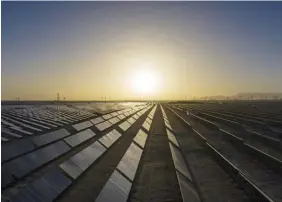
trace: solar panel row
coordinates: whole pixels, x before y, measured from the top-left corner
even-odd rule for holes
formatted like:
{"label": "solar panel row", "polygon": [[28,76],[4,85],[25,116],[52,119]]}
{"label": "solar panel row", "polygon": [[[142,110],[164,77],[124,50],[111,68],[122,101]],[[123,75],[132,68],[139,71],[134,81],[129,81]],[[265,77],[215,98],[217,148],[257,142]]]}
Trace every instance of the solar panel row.
{"label": "solar panel row", "polygon": [[[107,182],[101,191],[96,199],[96,202],[107,202],[113,201],[126,202],[128,198],[132,184],[136,174],[137,170],[143,151],[148,135],[141,129],[140,129],[123,157],[112,174]],[[154,115],[155,110],[152,110],[152,111]],[[144,113],[146,111],[146,110],[142,112]]]}
{"label": "solar panel row", "polygon": [[190,173],[187,167],[184,159],[181,153],[179,145],[177,140],[174,134],[165,112],[161,106],[161,109],[163,116],[165,122],[167,135],[168,137],[170,150],[172,155],[173,162],[176,170],[176,173],[183,201],[185,202],[192,201],[199,202],[201,201],[197,191]]}
{"label": "solar panel row", "polygon": [[[64,128],[50,133],[35,137],[34,142],[30,141],[32,139],[24,139],[21,142],[23,151],[19,150],[14,156],[17,156],[33,150],[36,151],[24,155],[8,162],[3,165],[2,170],[2,176],[6,175],[2,180],[2,187],[8,185],[18,179],[26,175],[30,172],[40,167],[70,150],[70,149],[95,136],[95,133],[89,129],[85,130],[65,138],[64,137],[70,135]],[[122,135],[115,130],[114,130],[104,136],[94,143],[73,156],[68,160],[61,164],[60,167],[71,177],[75,179],[83,172],[113,144]],[[12,197],[12,201],[18,201],[20,194],[24,197],[29,194],[30,188],[25,189],[17,195]],[[64,141],[59,141],[46,146],[45,145],[53,142],[62,138],[64,138]],[[61,192],[57,192],[58,195],[48,196],[53,199],[58,196]],[[43,186],[38,192],[46,189]],[[13,149],[13,147],[11,146],[5,148]],[[18,149],[18,144],[13,146]],[[131,115],[135,110],[131,110]],[[38,193],[33,193],[38,195],[42,196]],[[36,184],[35,180],[32,184]],[[30,183],[28,187],[32,186]],[[26,148],[30,148],[27,151]],[[43,175],[42,179],[44,179]]]}

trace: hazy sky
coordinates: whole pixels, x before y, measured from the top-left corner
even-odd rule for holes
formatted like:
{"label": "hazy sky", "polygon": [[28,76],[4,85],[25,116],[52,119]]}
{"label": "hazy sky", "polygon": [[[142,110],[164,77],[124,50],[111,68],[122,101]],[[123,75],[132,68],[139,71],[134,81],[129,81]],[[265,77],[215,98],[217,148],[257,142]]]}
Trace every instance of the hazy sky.
{"label": "hazy sky", "polygon": [[114,99],[136,98],[141,95],[131,89],[133,75],[144,68],[151,69],[154,73],[158,83],[158,87],[155,93],[144,96],[147,98],[182,99],[186,96],[225,95],[231,95],[240,92],[282,92],[282,2],[2,2],[2,8],[2,82],[2,99],[14,99],[19,96],[23,99],[55,99],[57,92],[69,99],[99,99],[103,96],[110,96]]}

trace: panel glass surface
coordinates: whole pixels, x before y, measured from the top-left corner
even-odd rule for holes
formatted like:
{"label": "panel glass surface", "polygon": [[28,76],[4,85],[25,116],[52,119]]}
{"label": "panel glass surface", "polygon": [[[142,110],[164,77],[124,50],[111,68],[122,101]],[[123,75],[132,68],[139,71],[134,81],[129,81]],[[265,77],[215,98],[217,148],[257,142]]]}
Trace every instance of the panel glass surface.
{"label": "panel glass surface", "polygon": [[177,141],[175,136],[170,130],[166,129],[169,140],[177,146],[179,147],[179,145]]}
{"label": "panel glass surface", "polygon": [[150,131],[150,123],[149,125],[146,121],[141,125],[148,131]]}
{"label": "panel glass surface", "polygon": [[109,148],[121,135],[120,133],[117,133],[113,131],[109,132],[109,133],[105,135],[101,138],[99,140],[105,147]]}
{"label": "panel glass surface", "polygon": [[73,125],[73,129],[74,128],[78,131],[79,131],[92,126],[93,125],[90,121],[87,121]]}
{"label": "panel glass surface", "polygon": [[177,147],[173,146],[172,143],[169,143],[170,149],[172,154],[172,158],[176,169],[177,170],[183,174],[185,176],[192,181],[191,175],[190,174],[186,166],[183,158],[180,152]]}
{"label": "panel glass surface", "polygon": [[74,147],[93,137],[96,135],[91,129],[88,129],[83,131],[68,137],[63,140],[68,143],[70,146]]}
{"label": "panel glass surface", "polygon": [[109,123],[110,122],[113,124],[115,124],[120,121],[117,117],[116,117],[109,119]]}
{"label": "panel glass surface", "polygon": [[112,115],[111,114],[107,114],[102,116],[105,120],[112,118]]}
{"label": "panel glass surface", "polygon": [[109,121],[105,121],[105,122],[100,123],[96,125],[97,128],[101,131],[102,131],[112,126],[112,125]]}
{"label": "panel glass surface", "polygon": [[130,147],[128,149],[120,162],[117,167],[120,171],[126,175],[129,179],[133,181],[134,178],[137,170],[138,166],[143,150],[138,147],[135,143],[131,143]]}
{"label": "panel glass surface", "polygon": [[123,130],[124,131],[125,131],[132,125],[128,122],[126,121],[122,123],[118,126]]}
{"label": "panel glass surface", "polygon": [[98,202],[114,202],[112,201],[119,202],[126,202],[132,185],[128,180],[117,171],[115,170],[108,181],[107,182],[100,193],[99,194],[95,201]]}
{"label": "panel glass surface", "polygon": [[73,162],[72,161],[70,158],[69,160],[68,160],[61,164],[60,165],[59,167],[63,170],[70,176],[74,179],[75,179],[84,171]]}
{"label": "panel glass surface", "polygon": [[197,192],[193,187],[180,173],[176,172],[178,180],[180,187],[181,194],[182,196],[183,202],[199,202],[201,201]]}
{"label": "panel glass surface", "polygon": [[65,129],[61,129],[59,130],[53,131],[45,134],[33,137],[33,141],[37,146],[41,146],[52,142],[67,136],[71,134]]}
{"label": "panel glass surface", "polygon": [[141,129],[140,129],[134,139],[135,142],[139,144],[142,148],[144,148],[146,141],[147,138],[147,134]]}
{"label": "panel glass surface", "polygon": [[90,120],[93,124],[97,124],[104,121],[105,120],[101,117],[98,117]]}

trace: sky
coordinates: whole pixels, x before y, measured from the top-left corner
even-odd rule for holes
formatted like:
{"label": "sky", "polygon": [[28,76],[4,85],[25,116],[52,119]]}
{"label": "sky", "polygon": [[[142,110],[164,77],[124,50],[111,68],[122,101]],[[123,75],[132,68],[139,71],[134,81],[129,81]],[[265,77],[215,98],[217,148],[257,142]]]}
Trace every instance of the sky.
{"label": "sky", "polygon": [[[14,100],[18,96],[22,100],[56,100],[57,93],[69,100],[91,100],[100,99],[105,96],[112,99],[181,99],[185,98],[218,95],[233,95],[240,92],[282,92],[282,2],[1,2],[2,6],[1,23],[1,59],[1,100]],[[147,93],[133,88],[136,74],[144,75],[144,70],[150,72],[154,81],[154,91]],[[145,77],[138,83],[149,85]]]}

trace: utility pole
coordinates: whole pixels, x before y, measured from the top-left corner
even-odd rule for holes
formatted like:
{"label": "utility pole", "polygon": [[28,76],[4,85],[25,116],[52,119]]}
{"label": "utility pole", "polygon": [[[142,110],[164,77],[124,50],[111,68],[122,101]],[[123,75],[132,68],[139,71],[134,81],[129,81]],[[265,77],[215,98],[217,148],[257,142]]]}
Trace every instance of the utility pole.
{"label": "utility pole", "polygon": [[60,101],[60,96],[58,92],[57,95],[57,101]]}

